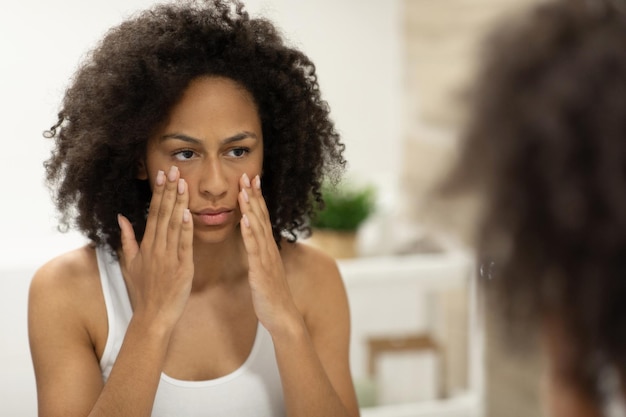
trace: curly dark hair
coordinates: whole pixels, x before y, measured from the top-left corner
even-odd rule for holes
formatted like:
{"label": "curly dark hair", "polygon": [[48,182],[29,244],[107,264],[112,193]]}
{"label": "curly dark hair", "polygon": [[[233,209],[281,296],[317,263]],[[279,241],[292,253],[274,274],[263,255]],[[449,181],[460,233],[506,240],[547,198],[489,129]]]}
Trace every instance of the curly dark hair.
{"label": "curly dark hair", "polygon": [[263,186],[276,242],[284,235],[291,241],[310,232],[309,219],[323,203],[320,188],[326,178],[336,182],[346,164],[343,158],[344,147],[329,115],[329,106],[321,98],[315,66],[304,53],[287,45],[276,27],[268,19],[250,17],[239,1],[190,1],[158,5],[151,9],[141,12],[109,31],[78,69],[65,95],[57,122],[44,136],[55,138],[55,147],[45,165],[47,181],[61,215],[60,224],[64,228],[76,227],[95,243],[107,243],[114,251],[120,247],[120,233],[116,218],[117,213],[123,213],[132,221],[138,239],[144,235],[145,211],[151,197],[149,183],[137,179],[137,161],[145,157],[146,143],[156,127],[166,116],[192,79],[206,75],[227,77],[241,84],[252,94],[259,110],[264,138]]}
{"label": "curly dark hair", "polygon": [[626,13],[623,2],[604,0],[557,0],[540,5],[515,20],[507,20],[492,33],[485,45],[482,66],[471,97],[470,112],[458,163],[440,190],[445,197],[471,191],[484,198],[476,239],[479,258],[494,263],[493,279],[486,283],[487,293],[494,295],[508,322],[530,329],[546,318],[558,316],[574,354],[566,372],[582,392],[597,400],[594,391],[602,370],[601,363],[609,363],[626,375]]}

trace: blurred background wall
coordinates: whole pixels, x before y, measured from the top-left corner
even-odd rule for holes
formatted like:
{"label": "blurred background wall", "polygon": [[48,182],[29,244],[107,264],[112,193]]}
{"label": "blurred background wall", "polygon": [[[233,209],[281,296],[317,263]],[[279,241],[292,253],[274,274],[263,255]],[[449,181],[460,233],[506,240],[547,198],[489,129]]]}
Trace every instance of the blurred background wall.
{"label": "blurred background wall", "polygon": [[[404,44],[404,108],[405,128],[403,139],[405,148],[401,178],[401,188],[407,190],[409,207],[422,206],[424,194],[453,159],[467,110],[463,99],[479,65],[481,42],[495,23],[525,10],[542,0],[403,0]],[[522,349],[515,349],[505,342],[499,318],[488,311],[482,316],[486,330],[485,356],[485,413],[487,417],[538,417],[542,415],[539,390],[540,360],[532,342]],[[471,211],[469,206],[465,212],[462,206],[456,208],[456,215],[460,217]],[[419,218],[413,210],[406,214],[411,218]],[[454,219],[454,223],[463,223],[463,219]]]}
{"label": "blurred background wall", "polygon": [[[467,114],[463,98],[479,64],[481,42],[495,23],[535,5],[542,0],[403,0],[403,57],[404,113],[406,130],[403,135],[404,153],[401,182],[409,194],[408,207],[422,206],[424,194],[452,160],[459,141],[459,131]],[[513,349],[503,338],[499,317],[486,311],[484,317],[486,341],[485,348],[485,414],[489,417],[538,417],[543,415],[540,403],[539,379],[541,363],[532,341],[522,349]],[[414,219],[416,212],[409,209],[407,216]],[[458,207],[459,216],[463,216],[463,207]]]}

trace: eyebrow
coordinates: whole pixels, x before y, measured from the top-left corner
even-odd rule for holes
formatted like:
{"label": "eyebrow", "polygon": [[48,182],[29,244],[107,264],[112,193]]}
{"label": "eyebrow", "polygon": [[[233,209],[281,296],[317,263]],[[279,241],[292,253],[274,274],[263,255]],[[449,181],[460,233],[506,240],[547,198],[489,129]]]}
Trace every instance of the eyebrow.
{"label": "eyebrow", "polygon": [[[199,145],[203,144],[201,140],[181,133],[173,133],[171,134],[166,134],[160,137],[160,141],[164,141],[168,139],[175,139]],[[239,141],[249,138],[258,139],[257,135],[255,133],[247,131],[243,131],[236,134],[232,136],[222,139],[220,143],[224,145]]]}

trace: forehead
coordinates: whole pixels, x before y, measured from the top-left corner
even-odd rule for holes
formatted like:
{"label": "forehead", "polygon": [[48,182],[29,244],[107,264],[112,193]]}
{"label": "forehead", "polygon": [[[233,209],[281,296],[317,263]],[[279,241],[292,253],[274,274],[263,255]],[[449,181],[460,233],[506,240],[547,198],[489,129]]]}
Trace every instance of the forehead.
{"label": "forehead", "polygon": [[251,93],[240,84],[230,78],[211,76],[204,76],[192,80],[184,91],[180,99],[172,107],[160,130],[161,134],[174,131],[191,134],[198,137],[215,136],[230,136],[238,131],[244,130],[254,132],[261,137],[261,123],[256,104]]}

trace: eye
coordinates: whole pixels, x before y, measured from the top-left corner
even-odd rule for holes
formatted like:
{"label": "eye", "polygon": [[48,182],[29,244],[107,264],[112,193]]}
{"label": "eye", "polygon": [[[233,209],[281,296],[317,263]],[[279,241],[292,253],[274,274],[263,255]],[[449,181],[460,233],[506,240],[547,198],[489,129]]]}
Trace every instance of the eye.
{"label": "eye", "polygon": [[194,157],[196,153],[192,150],[186,149],[173,153],[173,155],[176,160],[183,161],[188,160]]}
{"label": "eye", "polygon": [[241,158],[248,154],[250,149],[241,147],[242,148],[234,148],[228,151],[227,154],[232,157],[237,158]]}

